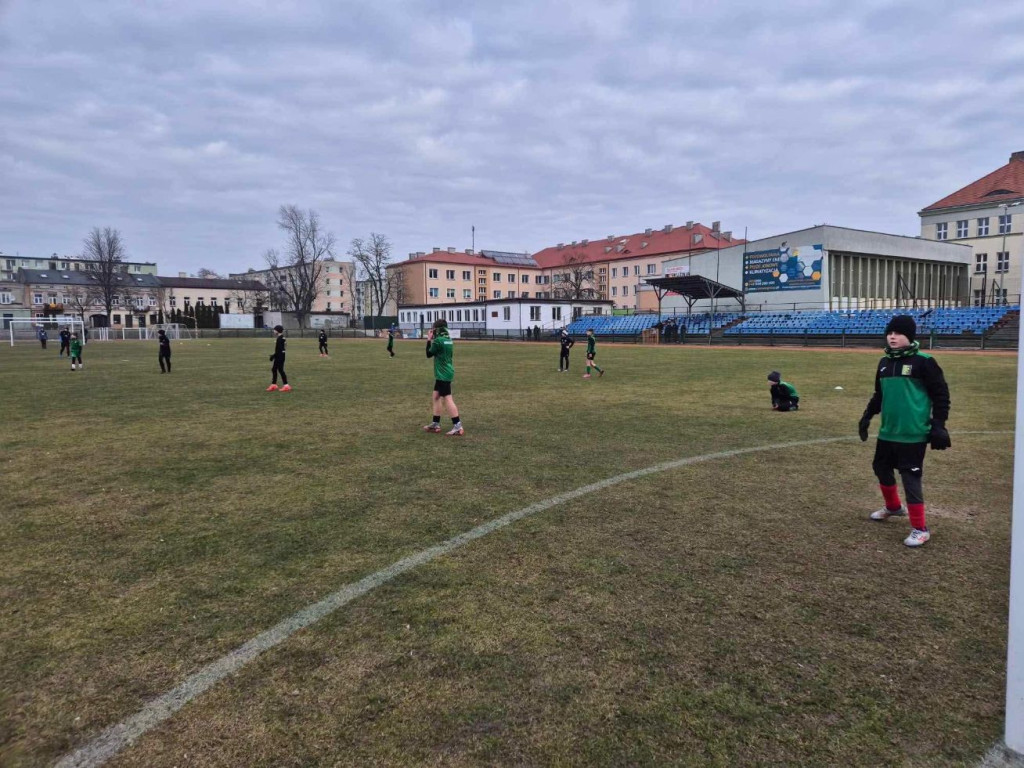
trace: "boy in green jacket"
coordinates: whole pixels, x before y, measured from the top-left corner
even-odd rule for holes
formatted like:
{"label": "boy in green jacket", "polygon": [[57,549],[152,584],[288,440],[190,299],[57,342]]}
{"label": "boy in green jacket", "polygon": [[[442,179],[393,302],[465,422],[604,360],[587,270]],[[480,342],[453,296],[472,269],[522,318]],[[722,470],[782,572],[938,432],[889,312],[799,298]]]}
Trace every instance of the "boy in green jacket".
{"label": "boy in green jacket", "polygon": [[71,366],[71,370],[76,370],[76,360],[79,368],[85,369],[82,359],[82,344],[80,339],[79,341],[77,334],[72,334],[70,344]]}
{"label": "boy in green jacket", "polygon": [[599,377],[603,375],[604,371],[596,365],[595,359],[596,357],[596,340],[593,329],[591,328],[587,330],[586,371],[582,378],[587,379],[591,379],[591,368],[597,369]]}
{"label": "boy in green jacket", "polygon": [[[909,513],[911,533],[903,542],[907,547],[919,547],[929,541],[931,535],[926,524],[922,480],[924,458],[928,445],[934,450],[945,450],[952,446],[946,426],[950,406],[949,392],[942,370],[931,356],[920,352],[916,337],[916,323],[912,316],[900,315],[892,318],[885,329],[887,346],[875,374],[875,391],[858,425],[860,440],[867,441],[870,422],[874,414],[881,413],[881,421],[873,464],[885,505],[870,515],[870,519],[879,522]],[[907,504],[902,506],[893,470],[898,470],[902,478]]]}
{"label": "boy in green jacket", "polygon": [[442,405],[443,403],[452,419],[452,429],[445,434],[449,436],[461,436],[465,433],[457,408],[451,394],[454,375],[453,356],[453,344],[448,331],[446,319],[440,318],[434,321],[433,326],[427,337],[426,356],[434,359],[435,383],[432,398],[432,410],[433,418],[431,424],[422,427],[425,431],[439,433],[442,429],[440,424]]}
{"label": "boy in green jacket", "polygon": [[767,378],[770,385],[771,400],[773,409],[782,412],[794,411],[799,409],[799,396],[795,387],[791,384],[781,380],[781,374],[777,371],[772,371]]}

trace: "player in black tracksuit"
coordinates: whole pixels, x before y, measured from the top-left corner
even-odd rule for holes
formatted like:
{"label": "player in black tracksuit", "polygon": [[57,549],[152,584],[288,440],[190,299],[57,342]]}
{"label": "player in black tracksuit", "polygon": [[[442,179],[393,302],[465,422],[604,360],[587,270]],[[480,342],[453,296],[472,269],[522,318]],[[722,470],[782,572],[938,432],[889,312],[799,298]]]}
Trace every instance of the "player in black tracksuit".
{"label": "player in black tracksuit", "polygon": [[161,373],[171,373],[171,350],[170,341],[164,330],[158,330],[158,337],[159,349],[158,358],[161,370]]}
{"label": "player in black tracksuit", "polygon": [[560,351],[559,372],[568,372],[569,368],[569,351],[575,342],[568,333],[567,330],[563,329],[560,338]]}
{"label": "player in black tracksuit", "polygon": [[70,332],[66,327],[59,332],[60,346],[59,357],[62,357],[65,350],[70,357],[70,340],[71,336]]}
{"label": "player in black tracksuit", "polygon": [[286,353],[286,340],[283,334],[284,330],[282,325],[276,325],[274,328],[275,338],[275,348],[274,352],[269,359],[273,362],[272,371],[272,382],[266,391],[278,391],[277,381],[279,373],[282,381],[281,391],[291,391],[284,368]]}
{"label": "player in black tracksuit", "polygon": [[318,335],[319,352],[321,356],[328,356],[328,349],[327,345],[328,341],[328,337],[325,330],[321,330]]}

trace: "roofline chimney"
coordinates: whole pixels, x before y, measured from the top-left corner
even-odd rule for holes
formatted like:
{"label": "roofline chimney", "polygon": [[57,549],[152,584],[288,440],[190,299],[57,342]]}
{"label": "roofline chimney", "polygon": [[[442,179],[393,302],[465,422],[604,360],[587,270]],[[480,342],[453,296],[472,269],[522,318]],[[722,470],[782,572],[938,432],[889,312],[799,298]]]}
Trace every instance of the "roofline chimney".
{"label": "roofline chimney", "polygon": [[433,253],[437,253],[440,252],[441,248],[439,247],[433,247],[432,250]]}
{"label": "roofline chimney", "polygon": [[1012,153],[1010,157],[1010,162],[1024,162],[1024,150],[1018,151]]}

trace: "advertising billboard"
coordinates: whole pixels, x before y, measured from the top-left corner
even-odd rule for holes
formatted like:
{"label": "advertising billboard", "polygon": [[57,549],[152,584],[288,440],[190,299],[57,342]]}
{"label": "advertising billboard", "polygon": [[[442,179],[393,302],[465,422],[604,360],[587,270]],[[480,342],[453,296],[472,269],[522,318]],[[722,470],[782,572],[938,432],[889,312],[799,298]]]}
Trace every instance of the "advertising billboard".
{"label": "advertising billboard", "polygon": [[747,293],[819,289],[821,285],[822,268],[824,251],[822,245],[809,245],[793,246],[783,243],[779,248],[747,252],[744,257],[743,291]]}

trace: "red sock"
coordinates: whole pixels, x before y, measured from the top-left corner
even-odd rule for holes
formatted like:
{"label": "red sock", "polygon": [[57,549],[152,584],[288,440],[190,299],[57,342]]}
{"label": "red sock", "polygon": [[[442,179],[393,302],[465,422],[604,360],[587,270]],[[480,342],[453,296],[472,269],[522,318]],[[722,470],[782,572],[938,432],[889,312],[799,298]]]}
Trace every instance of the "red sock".
{"label": "red sock", "polygon": [[888,486],[883,484],[879,484],[885,503],[886,508],[890,511],[896,511],[900,509],[902,505],[899,496],[897,485]]}
{"label": "red sock", "polygon": [[926,529],[925,516],[925,503],[909,503],[907,504],[909,518],[912,528],[922,530]]}

